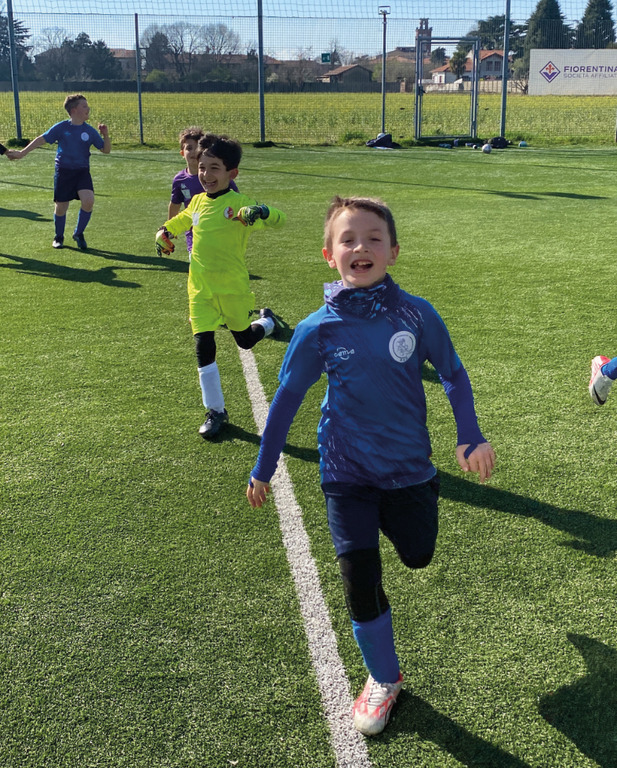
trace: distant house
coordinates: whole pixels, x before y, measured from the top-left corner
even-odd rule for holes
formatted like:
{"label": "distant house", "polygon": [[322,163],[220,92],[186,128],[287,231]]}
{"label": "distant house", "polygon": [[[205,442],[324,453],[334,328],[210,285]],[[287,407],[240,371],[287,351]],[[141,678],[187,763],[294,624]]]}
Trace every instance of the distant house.
{"label": "distant house", "polygon": [[[480,50],[479,55],[479,78],[483,79],[502,80],[503,54],[503,50]],[[431,79],[434,84],[453,84],[457,79],[447,62],[441,66],[431,70]],[[467,58],[465,71],[459,80],[466,81],[471,81],[472,55],[471,51]]]}
{"label": "distant house", "polygon": [[317,77],[316,80],[325,83],[356,84],[370,82],[372,77],[371,71],[359,64],[352,64],[354,65],[341,66],[331,70]]}
{"label": "distant house", "polygon": [[112,48],[111,51],[114,57],[120,64],[122,68],[122,72],[125,77],[134,77],[136,70],[136,57],[135,50],[127,49],[122,49]]}

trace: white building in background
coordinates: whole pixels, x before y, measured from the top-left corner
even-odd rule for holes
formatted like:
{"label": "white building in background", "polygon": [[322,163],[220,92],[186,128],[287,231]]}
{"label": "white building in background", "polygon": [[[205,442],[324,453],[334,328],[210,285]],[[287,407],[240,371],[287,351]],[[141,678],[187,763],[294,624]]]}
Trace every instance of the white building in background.
{"label": "white building in background", "polygon": [[[503,54],[503,50],[480,50],[479,55],[479,78],[490,80],[502,80]],[[433,84],[442,85],[451,84],[462,81],[471,81],[472,56],[471,52],[467,58],[465,71],[459,81],[449,67],[449,61],[439,67],[431,70],[431,79]]]}

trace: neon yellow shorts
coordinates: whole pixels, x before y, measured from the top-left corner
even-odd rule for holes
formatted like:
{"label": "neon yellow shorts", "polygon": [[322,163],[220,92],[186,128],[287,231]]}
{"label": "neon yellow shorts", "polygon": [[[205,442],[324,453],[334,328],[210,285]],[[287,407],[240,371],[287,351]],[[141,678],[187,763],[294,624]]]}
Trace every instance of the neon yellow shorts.
{"label": "neon yellow shorts", "polygon": [[208,299],[204,299],[189,301],[190,320],[193,334],[209,331],[213,331],[223,324],[230,330],[237,331],[244,331],[250,324],[250,314],[255,306],[255,297],[252,293],[238,295],[228,294],[221,294],[215,295]]}

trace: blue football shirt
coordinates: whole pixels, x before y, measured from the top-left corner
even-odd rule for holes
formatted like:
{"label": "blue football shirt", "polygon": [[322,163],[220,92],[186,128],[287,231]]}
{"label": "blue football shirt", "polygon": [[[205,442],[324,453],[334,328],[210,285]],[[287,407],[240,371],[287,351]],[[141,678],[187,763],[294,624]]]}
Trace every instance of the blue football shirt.
{"label": "blue football shirt", "polygon": [[57,142],[58,146],[55,160],[56,168],[73,169],[89,168],[90,148],[92,145],[97,149],[101,150],[105,144],[103,138],[96,129],[86,123],[79,125],[73,125],[69,119],[55,124],[43,134],[46,142],[52,144]]}

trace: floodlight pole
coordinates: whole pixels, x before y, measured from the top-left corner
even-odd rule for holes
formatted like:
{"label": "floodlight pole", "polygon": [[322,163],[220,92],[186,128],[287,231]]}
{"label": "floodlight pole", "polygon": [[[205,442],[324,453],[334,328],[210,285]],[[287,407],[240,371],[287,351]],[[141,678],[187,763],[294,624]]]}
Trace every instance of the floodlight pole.
{"label": "floodlight pole", "polygon": [[383,18],[383,35],[382,58],[382,73],[381,80],[382,104],[381,133],[385,133],[385,112],[386,90],[386,61],[387,57],[386,50],[387,20],[387,16],[391,11],[391,6],[379,6],[378,12]]}

